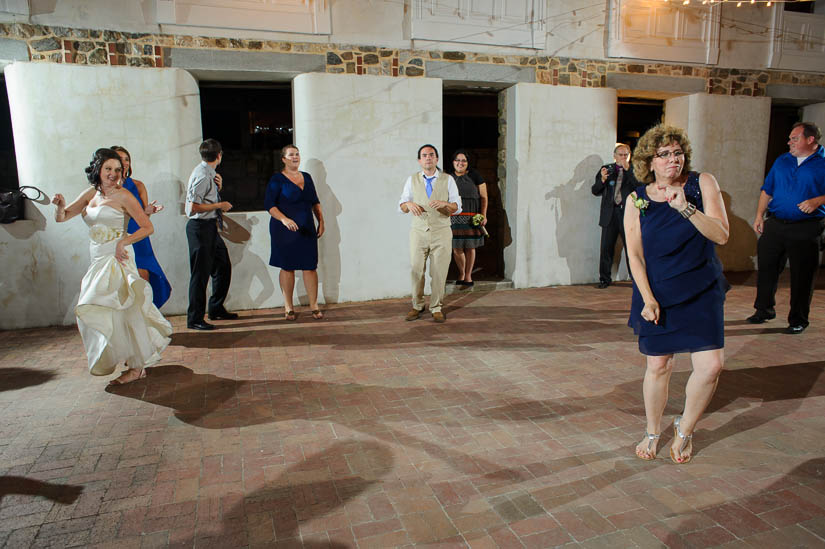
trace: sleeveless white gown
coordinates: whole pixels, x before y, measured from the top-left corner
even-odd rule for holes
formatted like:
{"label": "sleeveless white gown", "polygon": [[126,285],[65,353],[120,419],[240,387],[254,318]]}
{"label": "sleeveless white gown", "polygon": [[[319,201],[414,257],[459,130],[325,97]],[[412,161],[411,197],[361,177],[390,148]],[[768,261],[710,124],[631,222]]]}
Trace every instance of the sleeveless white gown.
{"label": "sleeveless white gown", "polygon": [[107,205],[87,207],[83,218],[90,229],[90,265],[82,280],[80,296],[75,310],[79,331],[86,351],[90,373],[94,375],[108,375],[114,372],[117,364],[126,362],[130,368],[141,368],[160,361],[160,354],[169,345],[172,327],[153,304],[151,285],[140,277],[135,262],[132,246],[126,247],[129,257],[123,265],[115,259],[116,244],[126,231],[127,215]]}

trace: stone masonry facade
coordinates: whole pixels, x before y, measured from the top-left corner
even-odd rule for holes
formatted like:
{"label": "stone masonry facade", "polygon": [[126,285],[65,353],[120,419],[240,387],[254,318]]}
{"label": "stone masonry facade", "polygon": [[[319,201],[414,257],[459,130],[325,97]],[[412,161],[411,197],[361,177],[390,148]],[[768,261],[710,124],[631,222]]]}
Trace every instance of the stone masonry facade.
{"label": "stone masonry facade", "polygon": [[707,82],[706,91],[711,94],[765,96],[768,84],[783,84],[825,87],[825,74],[764,70],[754,70],[660,63],[625,62],[532,55],[496,55],[455,51],[433,51],[394,49],[375,46],[343,45],[141,33],[133,33],[13,23],[0,25],[0,37],[26,42],[31,62],[44,62],[143,67],[169,67],[171,48],[326,55],[326,72],[335,73],[380,75],[399,77],[427,77],[427,61],[501,65],[535,69],[536,83],[583,87],[606,87],[607,75],[613,73],[701,78]]}

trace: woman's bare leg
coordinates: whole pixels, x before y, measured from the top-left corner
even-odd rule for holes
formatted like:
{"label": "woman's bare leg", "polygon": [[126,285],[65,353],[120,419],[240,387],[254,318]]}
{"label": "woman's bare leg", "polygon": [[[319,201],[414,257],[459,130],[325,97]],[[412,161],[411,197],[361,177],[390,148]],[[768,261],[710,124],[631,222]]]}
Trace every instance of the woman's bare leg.
{"label": "woman's bare leg", "polygon": [[279,276],[279,281],[284,299],[285,307],[285,311],[288,312],[294,311],[293,301],[293,297],[295,282],[295,273],[292,271],[281,269]]}
{"label": "woman's bare leg", "polygon": [[[674,355],[664,356],[646,356],[646,369],[643,384],[643,392],[647,422],[647,433],[657,435],[661,433],[660,425],[662,416],[667,402],[668,394],[668,387],[674,363]],[[646,436],[636,447],[636,454],[642,457],[650,458],[655,457],[657,442],[655,439],[650,446],[650,452],[648,448],[649,440]]]}
{"label": "woman's bare leg", "polygon": [[[710,402],[718,384],[718,380],[724,365],[724,349],[717,349],[692,353],[691,358],[693,369],[686,385],[686,394],[684,411],[678,427],[684,435],[692,434],[698,421]],[[683,440],[675,436],[672,446],[674,452],[678,457],[686,458],[690,456],[692,448],[685,448],[680,455],[679,450]]]}
{"label": "woman's bare leg", "polygon": [[309,301],[310,309],[313,310],[319,310],[317,298],[318,296],[318,276],[316,270],[303,270],[303,280]]}
{"label": "woman's bare leg", "polygon": [[465,256],[466,258],[464,272],[464,280],[467,282],[472,282],[472,274],[475,261],[476,257],[476,249],[472,248],[465,249]]}
{"label": "woman's bare leg", "polygon": [[453,248],[453,256],[458,269],[459,280],[463,281],[464,279],[465,263],[466,265],[465,253],[464,249],[460,248]]}

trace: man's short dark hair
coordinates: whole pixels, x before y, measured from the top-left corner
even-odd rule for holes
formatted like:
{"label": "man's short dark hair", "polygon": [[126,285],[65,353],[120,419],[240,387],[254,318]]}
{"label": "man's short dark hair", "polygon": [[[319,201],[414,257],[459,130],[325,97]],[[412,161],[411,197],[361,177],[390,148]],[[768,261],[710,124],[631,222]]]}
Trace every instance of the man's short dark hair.
{"label": "man's short dark hair", "polygon": [[440,158],[438,152],[437,148],[434,145],[430,144],[426,144],[424,145],[423,145],[418,149],[417,158],[420,159],[422,150],[426,148],[432,148],[434,151],[437,158]]}
{"label": "man's short dark hair", "polygon": [[203,161],[209,162],[213,162],[217,160],[218,156],[222,151],[222,147],[218,141],[210,138],[203,141],[199,148],[200,155]]}
{"label": "man's short dark hair", "polygon": [[798,122],[792,126],[792,130],[798,127],[803,127],[803,134],[806,138],[813,137],[815,138],[815,142],[819,142],[821,138],[821,131],[816,124],[808,122]]}

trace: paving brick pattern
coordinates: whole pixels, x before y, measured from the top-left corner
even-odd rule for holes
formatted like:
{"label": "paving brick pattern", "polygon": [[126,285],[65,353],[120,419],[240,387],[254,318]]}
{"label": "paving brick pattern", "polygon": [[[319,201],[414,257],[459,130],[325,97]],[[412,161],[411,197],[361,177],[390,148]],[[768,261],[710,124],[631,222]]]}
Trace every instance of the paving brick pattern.
{"label": "paving brick pattern", "polygon": [[[285,322],[279,310],[250,311],[212,333],[186,331],[184,317],[175,317],[173,343],[146,379],[121,388],[106,388],[107,379],[88,376],[80,337],[73,327],[0,332],[0,547],[408,547],[825,547],[825,358],[825,273],[820,274],[809,330],[797,336],[783,334],[788,297],[787,280],[778,291],[779,319],[756,327],[742,320],[752,312],[754,275],[738,276],[726,305],[727,366],[715,396],[695,435],[695,458],[681,467],[666,458],[671,432],[664,432],[659,459],[649,463],[633,458],[633,447],[645,430],[640,386],[644,364],[625,319],[631,290],[625,283],[601,291],[588,286],[463,293],[449,296],[443,326],[427,318],[405,323],[408,300],[334,305],[320,323],[301,310],[297,322]],[[690,361],[678,357],[665,422],[680,411]]]}

